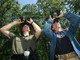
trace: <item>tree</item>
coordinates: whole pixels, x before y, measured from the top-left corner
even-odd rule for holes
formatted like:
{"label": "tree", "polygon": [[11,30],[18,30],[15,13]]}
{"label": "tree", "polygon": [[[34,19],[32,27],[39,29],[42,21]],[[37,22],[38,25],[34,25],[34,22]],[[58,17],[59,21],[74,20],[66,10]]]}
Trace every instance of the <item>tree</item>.
{"label": "tree", "polygon": [[[22,10],[20,7],[19,2],[18,4],[17,0],[12,0],[14,1],[10,0],[0,0],[0,8],[1,6],[0,11],[0,27],[1,27],[6,24],[10,22],[12,22],[12,20],[14,20],[20,17],[20,16],[24,16],[26,20],[28,16],[29,17],[32,17],[33,19],[34,20],[35,20],[38,25],[39,23],[39,25],[43,30],[44,24],[44,22],[48,19],[50,14],[50,10],[57,10],[65,12],[72,11],[74,13],[80,14],[80,8],[79,10],[80,6],[80,3],[79,5],[80,1],[78,0],[38,0],[36,4],[31,4],[33,5],[28,4],[22,7]],[[46,37],[42,34],[37,44],[38,44],[37,47],[37,51],[39,54],[40,60],[48,60],[49,58],[49,47],[50,43]],[[7,38],[2,34],[0,32],[0,60],[9,60],[9,58],[11,55],[11,47],[10,40],[7,39],[9,38]],[[63,18],[62,19],[61,23],[64,25],[62,25],[65,29],[65,27],[69,26],[70,22]],[[79,28],[76,36],[79,41],[80,38],[80,28]],[[18,32],[16,28],[10,30],[14,32],[17,33],[18,33]]]}
{"label": "tree", "polygon": [[[22,13],[21,9],[20,9],[20,5],[18,4],[17,0],[13,0],[12,2],[11,0],[0,0],[0,6],[1,8],[0,8],[0,27],[4,26],[6,24],[13,21],[12,20],[19,18],[19,15]],[[10,48],[11,48],[11,44],[9,43],[10,42],[10,40],[4,36],[3,36],[3,34],[0,33],[0,60],[9,60],[9,57],[10,57],[11,53],[10,53],[11,52],[11,49]],[[14,29],[13,31],[15,30],[16,31],[16,29]],[[6,39],[6,40],[5,40]],[[10,44],[10,45],[9,44]]]}
{"label": "tree", "polygon": [[24,16],[27,17],[35,17],[36,12],[36,8],[37,9],[35,4],[29,5],[31,4],[26,4],[28,5],[23,6],[22,11],[24,12]]}
{"label": "tree", "polygon": [[80,8],[79,10],[80,7],[80,3],[79,5],[80,1],[80,0],[73,0],[75,1],[71,0],[65,0],[65,5],[66,3],[67,7],[66,9],[75,13],[79,13],[80,15]]}

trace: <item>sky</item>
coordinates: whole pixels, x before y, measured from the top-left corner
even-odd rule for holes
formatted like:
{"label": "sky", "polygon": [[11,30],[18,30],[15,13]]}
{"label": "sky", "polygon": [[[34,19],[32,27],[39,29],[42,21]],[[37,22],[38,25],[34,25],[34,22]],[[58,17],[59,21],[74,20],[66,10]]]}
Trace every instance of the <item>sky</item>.
{"label": "sky", "polygon": [[22,8],[23,5],[30,4],[36,4],[37,0],[18,0],[18,1]]}

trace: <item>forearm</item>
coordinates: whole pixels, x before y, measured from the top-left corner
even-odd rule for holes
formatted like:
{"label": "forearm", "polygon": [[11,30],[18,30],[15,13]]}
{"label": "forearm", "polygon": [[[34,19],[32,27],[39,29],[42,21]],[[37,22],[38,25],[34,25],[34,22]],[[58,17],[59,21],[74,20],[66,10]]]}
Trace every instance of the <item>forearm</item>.
{"label": "forearm", "polygon": [[[49,33],[51,31],[51,25],[52,25],[52,22],[54,22],[50,19],[45,24],[43,29],[43,32],[47,35],[47,33]],[[46,32],[48,32],[46,33]]]}
{"label": "forearm", "polygon": [[63,17],[67,18],[74,27],[78,26],[80,22],[80,16],[76,14],[69,12],[63,15],[65,16]]}
{"label": "forearm", "polygon": [[41,31],[41,28],[34,22],[33,21],[32,25],[35,31],[38,32],[36,31]]}
{"label": "forearm", "polygon": [[8,30],[15,25],[16,25],[16,24],[15,20],[14,22],[12,22],[2,27],[0,30]]}
{"label": "forearm", "polygon": [[64,16],[64,13],[61,13],[60,15],[55,18],[60,18]]}
{"label": "forearm", "polygon": [[48,24],[52,24],[53,22],[53,20],[49,19],[47,22]]}

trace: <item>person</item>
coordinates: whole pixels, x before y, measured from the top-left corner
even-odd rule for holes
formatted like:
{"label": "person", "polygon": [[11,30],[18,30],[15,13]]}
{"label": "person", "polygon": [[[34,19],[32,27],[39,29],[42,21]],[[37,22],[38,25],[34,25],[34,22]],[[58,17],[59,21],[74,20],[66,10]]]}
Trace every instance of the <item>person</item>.
{"label": "person", "polygon": [[[10,39],[12,44],[12,48],[13,54],[11,58],[11,60],[39,60],[38,57],[37,53],[36,52],[36,43],[41,33],[41,28],[34,22],[32,18],[28,19],[30,20],[20,20],[22,19],[16,20],[4,26],[0,29],[2,33]],[[16,25],[20,25],[20,30],[19,28],[20,32],[18,36],[18,34],[15,34],[9,31],[9,29],[12,29],[10,28]]]}
{"label": "person", "polygon": [[[46,22],[44,27],[43,32],[48,39],[49,39],[51,44],[50,45],[50,60],[80,60],[79,57],[80,59],[80,46],[79,41],[78,43],[75,37],[76,32],[78,28],[80,21],[80,16],[79,16],[75,14],[70,12],[66,13],[60,13],[58,16],[58,12],[53,12],[53,14],[52,12],[53,16],[51,15],[49,20]],[[65,29],[64,30],[61,26],[60,19],[58,19],[62,17],[66,17],[65,18],[70,21],[70,26]]]}

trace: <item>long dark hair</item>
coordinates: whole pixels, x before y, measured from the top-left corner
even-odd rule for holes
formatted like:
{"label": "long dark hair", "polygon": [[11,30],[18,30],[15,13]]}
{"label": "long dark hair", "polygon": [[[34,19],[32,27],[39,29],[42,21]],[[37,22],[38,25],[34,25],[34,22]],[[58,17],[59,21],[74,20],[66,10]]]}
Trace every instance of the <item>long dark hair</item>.
{"label": "long dark hair", "polygon": [[34,33],[34,29],[32,25],[30,24],[25,20],[24,21],[23,19],[24,23],[21,23],[20,26],[20,33],[23,37],[23,33],[22,29],[24,25],[28,25],[31,31],[30,30],[30,34],[33,34]]}

